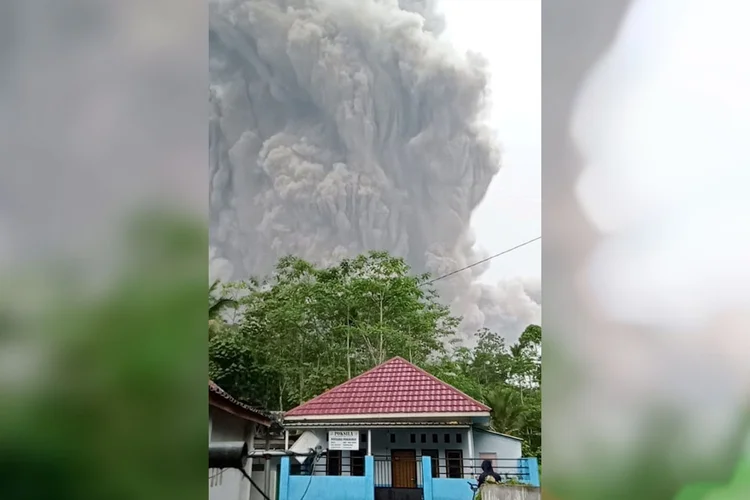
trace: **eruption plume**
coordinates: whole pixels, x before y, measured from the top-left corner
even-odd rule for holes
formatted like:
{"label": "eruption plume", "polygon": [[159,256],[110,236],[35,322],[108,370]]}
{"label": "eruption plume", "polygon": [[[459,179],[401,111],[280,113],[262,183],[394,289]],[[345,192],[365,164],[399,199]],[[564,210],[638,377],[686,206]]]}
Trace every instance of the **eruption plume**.
{"label": "eruption plume", "polygon": [[[323,265],[369,250],[386,250],[405,259],[417,270],[439,274],[452,271],[482,258],[475,250],[469,221],[500,165],[500,148],[484,120],[489,75],[485,61],[477,54],[459,54],[439,36],[445,24],[433,0],[210,0],[210,144],[211,268],[218,278],[239,278],[268,273],[279,257],[290,253]],[[463,328],[467,333],[481,326],[506,328],[516,320],[523,322],[515,336],[530,322],[538,320],[540,304],[520,281],[496,287],[476,283],[482,269],[473,269],[436,284],[441,294],[464,317]]]}

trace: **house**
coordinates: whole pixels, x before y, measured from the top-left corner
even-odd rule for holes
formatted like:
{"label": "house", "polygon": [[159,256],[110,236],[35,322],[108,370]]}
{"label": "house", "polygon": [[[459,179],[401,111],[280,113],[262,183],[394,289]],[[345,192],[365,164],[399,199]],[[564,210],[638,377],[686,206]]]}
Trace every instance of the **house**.
{"label": "house", "polygon": [[[209,379],[209,442],[234,442],[245,441],[251,454],[259,447],[264,448],[264,437],[269,435],[273,422],[269,414],[264,410],[250,406],[237,400]],[[262,496],[239,471],[231,469],[209,469],[209,500],[262,500]],[[245,470],[262,489],[275,489],[275,483],[271,475],[271,468],[266,466],[265,460],[249,458]]]}
{"label": "house", "polygon": [[536,459],[522,458],[520,439],[488,430],[491,409],[400,357],[396,357],[326,392],[287,412],[284,418],[285,431],[304,431],[292,448],[303,452],[300,442],[308,449],[319,446],[326,452],[307,460],[285,457],[281,459],[279,500],[317,500],[351,500],[412,499],[437,500],[470,497],[469,483],[479,474],[481,461],[491,459],[498,473],[538,487],[538,471]]}

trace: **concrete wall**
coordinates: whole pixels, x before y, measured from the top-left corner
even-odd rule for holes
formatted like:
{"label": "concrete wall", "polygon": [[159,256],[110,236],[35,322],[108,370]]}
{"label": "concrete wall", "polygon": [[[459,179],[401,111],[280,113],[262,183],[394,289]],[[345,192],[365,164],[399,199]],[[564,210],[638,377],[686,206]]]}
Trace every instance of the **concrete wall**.
{"label": "concrete wall", "polygon": [[[374,500],[375,485],[374,470],[374,458],[369,456],[365,458],[365,477],[329,476],[290,476],[290,457],[281,458],[281,467],[278,500],[297,500],[303,497],[307,500]],[[424,500],[473,500],[473,492],[469,484],[476,484],[475,480],[440,478],[432,478],[427,473],[422,480]],[[493,500],[540,500],[539,487],[500,486],[495,488]],[[423,470],[429,471],[431,466],[429,456],[421,459]],[[533,484],[538,486],[538,473]],[[536,459],[532,459],[534,467],[536,463]]]}
{"label": "concrete wall", "polygon": [[[275,498],[277,486],[279,458],[272,458],[267,460],[262,458],[257,458],[253,460],[253,468],[252,479],[271,499]],[[250,485],[250,496],[249,500],[263,500],[263,497],[258,490]],[[265,471],[268,466],[270,476],[268,479],[268,487],[266,487],[265,480],[266,482]],[[264,448],[259,442],[255,448]]]}
{"label": "concrete wall", "polygon": [[478,457],[480,453],[489,453],[496,452],[499,459],[500,458],[517,459],[522,458],[522,441],[503,436],[498,434],[475,429],[474,432],[474,444],[475,452]]}
{"label": "concrete wall", "polygon": [[493,467],[496,472],[502,475],[507,474],[513,478],[519,473],[519,465],[518,460],[522,458],[522,441],[517,440],[494,433],[474,429],[474,442],[475,456],[478,458],[485,454],[496,454],[497,459],[493,461]]}
{"label": "concrete wall", "polygon": [[[422,450],[438,450],[441,468],[441,477],[446,475],[445,466],[446,450],[461,450],[465,460],[479,457],[481,453],[495,453],[497,458],[496,466],[501,474],[504,468],[508,472],[517,471],[518,461],[521,457],[521,441],[496,434],[473,430],[474,448],[473,457],[469,454],[469,428],[379,429],[372,429],[372,455],[377,456],[390,456],[392,450],[415,449],[418,461],[422,456]],[[390,477],[390,463],[377,462],[376,480],[383,477]],[[342,451],[342,476],[348,476],[350,455],[348,451]],[[315,469],[315,475],[325,475],[325,457],[321,457]],[[327,429],[312,430],[319,438],[325,448],[327,441]],[[365,439],[360,438],[360,450],[367,450],[366,429],[360,429],[360,434],[365,434]],[[411,434],[415,435],[416,444],[411,442]],[[457,434],[461,434],[461,443],[458,443]],[[445,434],[449,434],[449,442],[446,443]],[[433,435],[438,436],[435,444]],[[421,443],[424,434],[426,442]],[[395,442],[390,441],[393,434]],[[477,475],[481,472],[477,467]],[[421,481],[417,481],[421,487]]]}
{"label": "concrete wall", "polygon": [[[448,500],[473,499],[472,485],[476,487],[477,481],[473,480],[445,478],[431,478],[425,474],[423,489],[424,493],[423,500]],[[531,459],[520,459],[530,470],[529,486],[497,486],[493,488],[492,495],[487,500],[540,500],[538,468],[536,458]],[[430,457],[423,457],[423,470],[430,470]]]}
{"label": "concrete wall", "polygon": [[[209,469],[209,500],[247,500],[249,492],[247,483],[239,471],[231,469],[225,470]],[[210,442],[246,441],[246,421],[212,407],[208,410],[211,426]]]}
{"label": "concrete wall", "polygon": [[374,500],[374,493],[375,489],[373,472],[374,468],[373,457],[365,457],[365,476],[359,477],[325,476],[293,476],[289,474],[290,466],[290,457],[282,457],[279,488],[279,500],[298,500],[304,496],[305,500]]}
{"label": "concrete wall", "polygon": [[[466,481],[457,479],[433,479],[432,486],[431,496],[428,497],[428,492],[425,490],[424,500],[472,500],[474,494]],[[483,500],[541,500],[541,494],[539,488],[516,486],[494,486],[492,490],[484,493]]]}
{"label": "concrete wall", "polygon": [[[239,471],[232,469],[221,470],[215,469],[209,469],[209,500],[259,500],[263,498]],[[214,407],[209,407],[209,427],[210,433],[209,442],[223,442],[244,441],[248,443],[249,449],[253,449],[255,444],[255,438],[254,434],[255,424],[244,420]],[[253,459],[247,461],[246,470],[260,487],[264,489],[264,478],[261,472],[252,472]],[[271,468],[272,478],[268,494],[272,499],[275,494],[275,470]]]}

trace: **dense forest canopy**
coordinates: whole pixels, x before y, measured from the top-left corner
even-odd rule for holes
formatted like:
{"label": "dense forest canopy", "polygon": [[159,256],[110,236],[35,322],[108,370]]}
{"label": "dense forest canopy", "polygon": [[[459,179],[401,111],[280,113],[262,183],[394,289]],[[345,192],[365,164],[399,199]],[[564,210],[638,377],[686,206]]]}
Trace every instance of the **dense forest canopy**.
{"label": "dense forest canopy", "polygon": [[493,429],[523,438],[525,455],[541,457],[541,327],[529,325],[515,344],[509,345],[496,333],[485,329],[477,332],[475,348],[454,347],[459,319],[452,316],[428,284],[430,275],[413,275],[404,261],[382,252],[374,252],[345,260],[335,266],[322,268],[295,257],[282,258],[268,279],[212,285],[209,292],[209,369],[211,378],[238,398],[275,410],[287,410],[395,356],[401,356],[491,407]]}

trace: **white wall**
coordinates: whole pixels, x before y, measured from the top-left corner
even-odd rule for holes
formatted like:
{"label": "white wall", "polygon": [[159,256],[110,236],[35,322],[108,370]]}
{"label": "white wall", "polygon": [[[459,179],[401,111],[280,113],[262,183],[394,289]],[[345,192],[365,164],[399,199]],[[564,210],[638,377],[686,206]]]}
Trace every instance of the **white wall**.
{"label": "white wall", "polygon": [[[267,460],[258,458],[254,461],[256,469],[264,468],[261,470],[254,470],[251,476],[253,480],[272,500],[276,495],[278,467],[280,462],[280,458],[274,458]],[[250,496],[250,500],[263,500],[263,497],[254,487],[250,486],[251,490]],[[265,483],[265,468],[268,467],[270,472],[269,486],[266,490]],[[258,444],[258,448],[265,448],[259,444]]]}
{"label": "white wall", "polygon": [[522,458],[522,442],[520,441],[496,434],[487,432],[479,431],[474,429],[474,447],[477,458],[482,454],[490,454],[495,453],[497,460],[493,460],[493,468],[500,474],[517,472],[517,459]]}
{"label": "white wall", "polygon": [[[248,448],[252,449],[254,438],[253,434],[254,424],[218,409],[210,407],[209,411],[210,427],[210,442],[220,442],[243,441],[248,442]],[[239,471],[231,469],[223,470],[209,469],[209,500],[249,500],[251,485]],[[249,473],[252,469],[252,460],[248,460],[246,468]],[[262,482],[256,481],[262,489]]]}
{"label": "white wall", "polygon": [[506,458],[517,459],[522,458],[522,441],[517,440],[493,433],[481,431],[474,429],[474,442],[475,454],[496,452],[498,458]]}
{"label": "white wall", "polygon": [[[474,449],[473,458],[469,452],[468,428],[383,429],[377,428],[372,430],[372,454],[376,456],[390,456],[392,450],[407,449],[415,449],[417,458],[422,456],[422,449],[430,450],[437,449],[440,461],[441,476],[445,478],[445,451],[461,449],[465,460],[471,458],[479,459],[480,454],[490,454],[494,453],[497,458],[496,467],[501,470],[503,466],[515,469],[517,465],[516,460],[522,458],[521,441],[495,434],[474,429],[473,434]],[[342,475],[349,475],[349,452],[345,451],[342,454]],[[317,475],[325,475],[325,457],[322,457],[315,468]],[[318,429],[312,431],[320,437],[322,443],[327,443],[327,429]],[[367,444],[361,437],[360,450],[367,450]],[[450,443],[445,443],[444,434],[450,434]],[[376,464],[376,469],[383,467],[388,468],[388,464]],[[461,443],[457,443],[456,434],[462,434]],[[367,435],[367,429],[359,429],[360,434]],[[411,434],[415,434],[416,443],[411,443]],[[438,442],[433,443],[433,434],[437,434]],[[391,434],[395,436],[395,442],[391,443],[390,438]],[[422,433],[426,438],[426,443],[421,442]],[[477,474],[480,472],[478,468],[479,462],[477,461]],[[390,472],[379,471],[381,474]]]}
{"label": "white wall", "polygon": [[[418,460],[422,455],[421,449],[437,450],[440,458],[442,475],[445,476],[445,450],[461,450],[465,459],[471,458],[469,452],[468,428],[457,428],[449,429],[445,428],[413,429],[383,429],[377,428],[372,430],[372,455],[377,456],[390,456],[392,450],[415,449]],[[342,475],[349,475],[349,452],[345,451],[342,454]],[[324,475],[325,465],[325,457],[322,457],[315,468],[317,475]],[[327,443],[327,430],[313,430],[321,439],[322,443]],[[367,450],[367,441],[361,439],[360,450]],[[450,442],[446,443],[444,437],[445,433],[450,435]],[[461,434],[461,443],[457,443],[456,434]],[[437,443],[433,443],[433,433],[439,438]],[[411,443],[411,434],[415,435],[416,443]],[[360,434],[367,434],[367,429],[360,429]],[[395,436],[395,442],[391,443],[390,438],[391,434]],[[426,443],[421,442],[422,433],[426,438]],[[376,465],[376,469],[387,464]]]}
{"label": "white wall", "polygon": [[[394,429],[390,430],[378,429],[372,431],[373,440],[372,455],[383,455],[390,456],[391,450],[406,449],[417,449],[417,458],[422,456],[421,449],[437,449],[441,460],[445,458],[445,450],[461,450],[465,459],[471,458],[469,454],[469,446],[468,429],[464,428],[454,429]],[[416,443],[411,443],[410,435],[415,433]],[[445,444],[444,434],[449,434],[450,442]],[[426,443],[421,442],[421,434],[426,434]],[[462,435],[461,443],[457,443],[456,434]],[[395,443],[390,442],[390,434],[395,435]],[[437,434],[438,442],[433,443],[433,434]]]}

